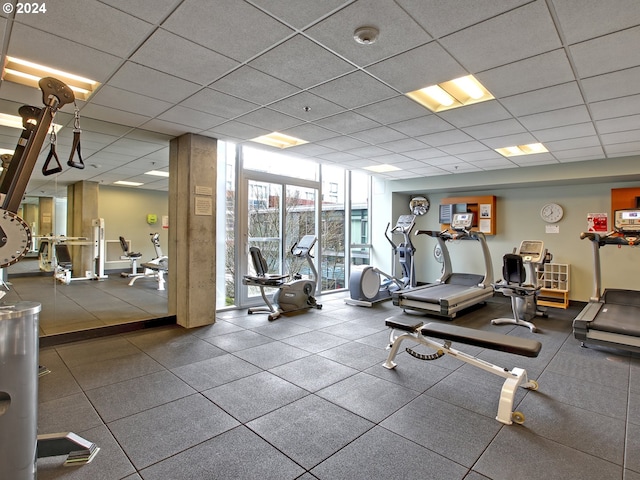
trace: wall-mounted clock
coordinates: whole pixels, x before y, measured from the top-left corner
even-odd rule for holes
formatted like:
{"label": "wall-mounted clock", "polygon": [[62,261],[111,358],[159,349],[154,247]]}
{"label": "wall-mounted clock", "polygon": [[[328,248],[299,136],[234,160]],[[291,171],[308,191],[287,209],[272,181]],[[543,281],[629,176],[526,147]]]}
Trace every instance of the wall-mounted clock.
{"label": "wall-mounted clock", "polygon": [[412,198],[410,202],[410,209],[411,213],[417,216],[424,215],[429,211],[430,205],[429,200],[425,197],[421,196],[417,196]]}
{"label": "wall-mounted clock", "polygon": [[541,208],[540,215],[543,220],[548,223],[557,223],[562,219],[564,212],[563,208],[559,204],[555,203],[548,203]]}

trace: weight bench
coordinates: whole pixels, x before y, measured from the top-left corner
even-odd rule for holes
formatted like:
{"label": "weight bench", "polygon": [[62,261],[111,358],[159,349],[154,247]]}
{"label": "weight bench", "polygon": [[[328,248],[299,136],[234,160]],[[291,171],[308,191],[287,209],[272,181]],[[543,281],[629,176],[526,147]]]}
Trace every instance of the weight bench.
{"label": "weight bench", "polygon": [[[429,323],[425,325],[421,321],[405,316],[394,316],[386,319],[385,324],[392,329],[389,344],[390,351],[386,360],[383,364],[384,368],[392,369],[396,367],[394,360],[403,341],[412,340],[436,350],[433,354],[423,354],[415,352],[410,348],[406,349],[407,353],[416,358],[423,360],[435,360],[447,354],[505,379],[501,390],[496,420],[508,425],[515,423],[522,424],[526,417],[520,412],[512,410],[516,391],[519,386],[532,390],[538,390],[538,382],[527,378],[526,370],[517,367],[510,370],[493,364],[451,348],[452,341],[529,357],[537,357],[541,348],[541,343],[537,341],[490,332],[441,323]],[[441,343],[428,337],[443,339]]]}

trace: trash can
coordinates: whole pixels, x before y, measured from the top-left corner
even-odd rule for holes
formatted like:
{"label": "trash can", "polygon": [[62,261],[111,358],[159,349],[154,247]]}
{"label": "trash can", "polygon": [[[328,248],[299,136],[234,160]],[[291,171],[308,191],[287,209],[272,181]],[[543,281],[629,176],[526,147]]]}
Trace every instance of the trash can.
{"label": "trash can", "polygon": [[26,302],[0,303],[0,464],[2,472],[1,477],[13,480],[36,479],[37,444],[38,362],[38,321],[41,303]]}

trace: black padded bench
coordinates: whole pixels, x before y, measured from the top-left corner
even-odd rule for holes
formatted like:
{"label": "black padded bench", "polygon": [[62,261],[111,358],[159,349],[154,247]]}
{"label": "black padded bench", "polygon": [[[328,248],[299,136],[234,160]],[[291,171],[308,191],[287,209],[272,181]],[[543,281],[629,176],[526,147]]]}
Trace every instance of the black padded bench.
{"label": "black padded bench", "polygon": [[411,319],[407,319],[400,317],[391,317],[385,322],[388,327],[406,331],[414,331],[421,327],[420,332],[423,335],[467,344],[471,345],[529,357],[537,357],[541,349],[541,343],[534,340],[474,329],[448,324],[431,322],[425,325],[420,321],[417,322]]}
{"label": "black padded bench", "polygon": [[[389,346],[390,351],[383,366],[388,369],[393,369],[397,366],[394,360],[399,351],[400,346],[405,340],[416,342],[437,351],[433,354],[420,354],[409,348],[405,349],[410,355],[421,360],[436,360],[445,354],[449,354],[460,360],[505,379],[500,394],[496,419],[505,424],[524,423],[524,414],[513,411],[516,389],[520,387],[531,390],[538,390],[538,383],[534,380],[529,380],[525,369],[516,367],[509,369],[493,364],[452,348],[449,342],[452,341],[529,357],[537,357],[541,349],[541,343],[533,340],[448,324],[433,322],[425,325],[421,321],[406,315],[398,315],[386,319],[385,323],[391,330]],[[433,340],[434,337],[444,342]]]}

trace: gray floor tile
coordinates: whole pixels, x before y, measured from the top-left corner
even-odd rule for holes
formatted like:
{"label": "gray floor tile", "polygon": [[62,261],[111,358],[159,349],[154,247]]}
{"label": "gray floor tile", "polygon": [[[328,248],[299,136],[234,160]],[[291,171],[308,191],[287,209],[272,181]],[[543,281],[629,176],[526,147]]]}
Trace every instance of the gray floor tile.
{"label": "gray floor tile", "polygon": [[277,321],[267,323],[267,324],[252,328],[252,331],[276,340],[280,340],[302,334],[313,331],[312,329],[300,323],[295,323],[290,321],[290,318],[282,317]]}
{"label": "gray floor tile", "polygon": [[58,456],[45,458],[37,460],[37,480],[88,480],[120,480],[136,473],[135,469],[105,425],[82,432],[75,432],[85,439],[96,444],[100,450],[90,464],[69,467],[63,466],[65,458]]}
{"label": "gray floor tile", "polygon": [[330,359],[350,367],[360,370],[364,370],[374,365],[381,365],[388,354],[382,349],[355,342],[350,342],[321,352],[320,351],[319,355]]}
{"label": "gray floor tile", "polygon": [[328,400],[373,422],[379,422],[408,403],[419,394],[412,390],[365,373],[360,373],[344,380],[318,391],[317,395]]}
{"label": "gray floor tile", "polygon": [[244,423],[272,411],[296,400],[308,394],[308,392],[268,372],[262,372],[214,388],[203,392],[203,394],[235,418]]}
{"label": "gray floor tile", "polygon": [[234,353],[239,357],[265,370],[311,355],[311,353],[306,351],[277,341],[267,344],[239,351]]}
{"label": "gray floor tile", "polygon": [[505,426],[495,420],[428,396],[423,394],[382,422],[380,425],[441,455],[470,468],[490,443],[498,431]]}
{"label": "gray floor tile", "polygon": [[533,393],[526,396],[518,408],[526,415],[526,426],[528,430],[535,434],[619,465],[623,463],[625,438],[625,421],[581,409],[577,407],[559,402],[545,396]]}
{"label": "gray floor tile", "polygon": [[131,355],[117,357],[97,362],[84,363],[70,367],[72,374],[85,391],[87,390],[127,380],[163,370],[163,366],[150,357],[146,354],[139,351]]}
{"label": "gray floor tile", "polygon": [[82,390],[80,386],[55,350],[52,348],[40,352],[39,359],[39,364],[47,367],[51,372],[39,378],[38,383],[38,398],[39,402],[44,402],[58,398],[81,392]]}
{"label": "gray floor tile", "polygon": [[193,389],[170,372],[163,371],[87,391],[86,393],[92,403],[105,422],[110,422],[142,411],[196,393]]}
{"label": "gray floor tile", "polygon": [[331,479],[368,480],[406,479],[424,479],[428,478],[454,480],[464,478],[467,469],[433,452],[406,439],[380,427],[375,427],[310,471],[321,480]]}
{"label": "gray floor tile", "polygon": [[200,392],[247,376],[259,373],[261,369],[231,354],[226,354],[206,360],[193,363],[172,369],[172,372],[192,387]]}
{"label": "gray floor tile", "polygon": [[628,358],[614,355],[608,355],[602,351],[602,355],[569,354],[560,351],[549,363],[547,370],[577,379],[610,387],[622,389],[627,389],[629,384],[629,362]]}
{"label": "gray floor tile", "polygon": [[[474,470],[494,480],[510,480],[516,478],[528,479],[539,478],[541,474],[551,475],[555,478],[566,480],[619,480],[622,476],[622,467],[538,436],[521,427],[517,426],[503,428],[475,465]],[[511,461],[504,461],[506,451]]]}
{"label": "gray floor tile", "polygon": [[102,422],[96,411],[87,398],[84,392],[59,398],[38,404],[38,434],[46,434],[71,431],[76,433],[102,425]]}
{"label": "gray floor tile", "polygon": [[626,435],[627,437],[627,444],[624,467],[640,474],[640,457],[637,452],[640,452],[640,425],[632,424],[628,424]]}
{"label": "gray floor tile", "polygon": [[311,332],[297,335],[282,339],[282,342],[313,353],[317,353],[340,345],[348,342],[348,340],[323,332]]}
{"label": "gray floor tile", "polygon": [[304,473],[303,469],[257,435],[243,426],[225,433],[143,470],[141,474],[145,480],[189,480],[215,478],[232,479],[292,480]]}
{"label": "gray floor tile", "polygon": [[282,378],[311,392],[314,392],[337,382],[357,373],[359,371],[317,355],[312,355],[268,370],[272,373]]}
{"label": "gray floor tile", "polygon": [[135,466],[139,470],[196,445],[239,425],[237,421],[198,393],[107,424],[113,434]]}
{"label": "gray floor tile", "polygon": [[92,363],[97,363],[116,358],[140,353],[140,349],[133,345],[123,337],[117,336],[94,339],[56,347],[57,352],[66,364],[70,367]]}
{"label": "gray floor tile", "polygon": [[231,352],[231,353],[274,341],[271,338],[249,330],[241,330],[239,331],[217,336],[207,338],[208,342],[218,347],[227,352]]}
{"label": "gray floor tile", "polygon": [[[396,356],[396,360],[397,366],[390,370],[383,366],[383,361],[366,370],[367,373],[421,393],[428,389],[451,373],[450,369],[440,367],[445,364],[447,359],[444,356],[436,361],[423,361],[410,357],[406,352]],[[459,367],[460,362],[453,358]]]}
{"label": "gray floor tile", "polygon": [[368,430],[373,427],[372,423],[345,410],[313,395],[310,395],[248,423],[248,427],[296,462],[308,469],[318,464]]}
{"label": "gray floor tile", "polygon": [[610,417],[621,419],[625,419],[627,414],[627,404],[628,394],[626,390],[614,388],[572,377],[555,373],[551,371],[546,371],[538,378],[539,392],[555,400]]}

